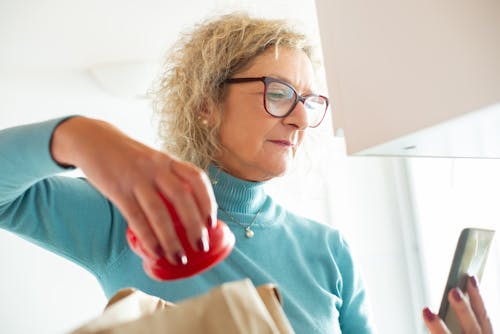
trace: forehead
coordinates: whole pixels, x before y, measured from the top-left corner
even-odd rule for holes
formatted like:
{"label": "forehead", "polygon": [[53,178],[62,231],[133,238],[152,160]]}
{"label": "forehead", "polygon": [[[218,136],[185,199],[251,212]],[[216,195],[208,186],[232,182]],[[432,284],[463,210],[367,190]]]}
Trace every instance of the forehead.
{"label": "forehead", "polygon": [[284,47],[274,48],[276,47],[270,47],[251,61],[246,69],[237,76],[257,77],[266,76],[276,77],[290,83],[298,90],[302,92],[313,90],[314,76],[313,66],[308,56],[302,50],[292,49]]}

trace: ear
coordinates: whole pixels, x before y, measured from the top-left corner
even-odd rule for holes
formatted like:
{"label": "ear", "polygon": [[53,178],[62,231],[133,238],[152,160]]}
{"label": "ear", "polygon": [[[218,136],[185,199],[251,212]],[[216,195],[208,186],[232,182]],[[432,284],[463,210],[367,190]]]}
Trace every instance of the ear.
{"label": "ear", "polygon": [[207,126],[213,126],[217,121],[219,117],[219,112],[220,114],[219,108],[215,102],[211,101],[207,101],[206,106],[205,104],[205,109],[200,112],[199,118],[202,123]]}

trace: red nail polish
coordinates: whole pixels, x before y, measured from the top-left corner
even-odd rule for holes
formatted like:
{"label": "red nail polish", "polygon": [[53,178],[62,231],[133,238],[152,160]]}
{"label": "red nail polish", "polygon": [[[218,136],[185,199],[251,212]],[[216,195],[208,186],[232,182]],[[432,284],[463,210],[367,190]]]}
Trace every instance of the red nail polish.
{"label": "red nail polish", "polygon": [[472,286],[477,289],[478,287],[477,281],[475,277],[473,276],[471,276],[470,279]]}
{"label": "red nail polish", "polygon": [[178,265],[186,265],[188,261],[186,256],[183,252],[179,251],[174,254],[174,257]]}
{"label": "red nail polish", "polygon": [[423,315],[424,317],[427,321],[432,322],[436,317],[436,315],[430,311],[431,310],[427,307],[426,306],[423,310]]}
{"label": "red nail polish", "polygon": [[455,287],[452,291],[452,297],[453,297],[455,301],[459,302],[463,299],[462,298],[458,289],[456,288]]}
{"label": "red nail polish", "polygon": [[198,239],[197,244],[198,250],[205,253],[208,252],[209,248],[208,241],[207,239],[202,237],[203,238]]}
{"label": "red nail polish", "polygon": [[155,248],[155,253],[159,258],[163,258],[165,255],[165,253],[162,247],[158,244]]}
{"label": "red nail polish", "polygon": [[207,226],[212,229],[216,227],[216,225],[211,216],[208,216],[207,221]]}

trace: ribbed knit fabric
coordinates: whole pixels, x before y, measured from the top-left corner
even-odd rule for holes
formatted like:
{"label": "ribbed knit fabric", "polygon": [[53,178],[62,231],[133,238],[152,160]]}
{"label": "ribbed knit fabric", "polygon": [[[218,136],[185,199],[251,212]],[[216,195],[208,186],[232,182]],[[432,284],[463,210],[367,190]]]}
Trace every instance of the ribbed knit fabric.
{"label": "ribbed knit fabric", "polygon": [[284,310],[297,333],[374,333],[367,305],[364,287],[348,246],[337,230],[291,213],[273,201],[264,191],[264,184],[240,180],[211,165],[209,169],[218,205],[242,224],[247,225],[259,214],[251,229],[255,232],[254,238],[246,239],[244,227],[234,222],[219,208],[219,218],[225,221],[236,236],[236,246],[228,258],[213,268],[192,278],[167,282],[160,282],[150,279],[143,271],[140,259],[129,248],[125,238],[126,223],[117,208],[84,179],[65,177],[54,175],[66,170],[54,162],[50,156],[49,145],[53,130],[62,119],[17,127],[0,131],[0,227],[69,259],[84,267],[95,276],[108,297],[123,287],[133,287],[174,302],[206,292],[222,283],[249,277],[255,285],[276,283],[284,300]]}

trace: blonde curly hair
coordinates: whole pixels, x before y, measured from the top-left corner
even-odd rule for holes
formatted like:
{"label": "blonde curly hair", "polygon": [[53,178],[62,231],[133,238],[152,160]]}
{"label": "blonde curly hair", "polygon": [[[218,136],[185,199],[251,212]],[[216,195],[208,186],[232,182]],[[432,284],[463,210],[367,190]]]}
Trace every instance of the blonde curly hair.
{"label": "blonde curly hair", "polygon": [[[205,170],[211,162],[218,163],[214,160],[221,148],[218,136],[221,118],[223,114],[222,105],[224,94],[224,81],[245,68],[252,60],[270,47],[274,47],[277,55],[279,46],[301,50],[311,59],[313,55],[313,48],[304,34],[295,31],[287,21],[271,19],[254,18],[242,13],[234,13],[203,22],[192,31],[183,35],[174,45],[165,60],[162,73],[154,92],[154,110],[159,122],[159,137],[161,148],[183,160],[190,162]],[[217,112],[211,119],[215,121],[207,125],[206,119],[209,110]]]}

